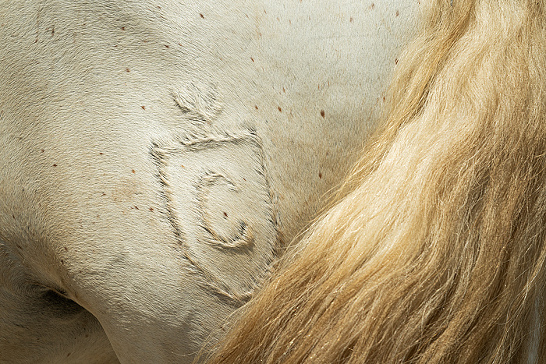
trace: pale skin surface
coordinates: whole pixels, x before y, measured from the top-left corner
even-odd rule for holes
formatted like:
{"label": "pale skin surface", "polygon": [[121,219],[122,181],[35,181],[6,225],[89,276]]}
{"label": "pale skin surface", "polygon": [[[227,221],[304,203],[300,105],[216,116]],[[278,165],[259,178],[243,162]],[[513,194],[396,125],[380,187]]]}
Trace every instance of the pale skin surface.
{"label": "pale skin surface", "polygon": [[380,108],[384,91],[399,51],[412,34],[417,22],[417,0],[369,1],[190,2],[160,1],[16,1],[0,1],[0,296],[0,363],[149,363],[190,362],[205,340],[249,295],[274,257],[274,248],[291,240],[321,207],[322,195],[335,186],[352,164]]}

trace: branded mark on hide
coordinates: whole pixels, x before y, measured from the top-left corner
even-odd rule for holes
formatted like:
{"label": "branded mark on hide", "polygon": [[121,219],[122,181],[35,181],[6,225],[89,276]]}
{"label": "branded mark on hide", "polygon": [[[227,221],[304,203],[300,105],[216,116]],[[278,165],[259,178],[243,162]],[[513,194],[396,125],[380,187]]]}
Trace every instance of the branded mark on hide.
{"label": "branded mark on hide", "polygon": [[186,258],[205,278],[207,285],[220,295],[239,301],[247,300],[275,257],[278,237],[272,196],[264,164],[261,142],[253,130],[245,130],[236,134],[213,134],[197,133],[166,142],[152,144],[151,154],[158,168],[158,174],[166,206],[166,210],[176,238],[183,247]]}

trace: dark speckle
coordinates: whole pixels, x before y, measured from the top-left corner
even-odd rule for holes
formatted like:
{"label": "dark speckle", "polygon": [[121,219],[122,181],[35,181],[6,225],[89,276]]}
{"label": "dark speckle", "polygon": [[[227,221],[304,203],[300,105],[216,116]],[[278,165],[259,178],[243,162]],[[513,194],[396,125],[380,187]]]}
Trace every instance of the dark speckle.
{"label": "dark speckle", "polygon": [[199,14],[202,19],[204,19],[204,15],[201,13]]}
{"label": "dark speckle", "polygon": [[395,62],[395,64],[398,64],[399,61],[396,57]]}
{"label": "dark speckle", "polygon": [[225,212],[223,212],[224,218],[227,218],[228,216],[229,215]]}
{"label": "dark speckle", "polygon": [[43,149],[41,149],[41,152],[44,153],[46,151]]}
{"label": "dark speckle", "polygon": [[375,5],[373,2],[370,7],[372,9],[376,8],[375,7]]}
{"label": "dark speckle", "polygon": [[130,69],[128,68],[126,68],[126,72],[130,72]]}
{"label": "dark speckle", "polygon": [[325,112],[326,111],[322,110],[321,109],[320,114],[324,119],[325,117]]}
{"label": "dark speckle", "polygon": [[250,57],[251,61],[254,62],[254,58],[252,57]]}
{"label": "dark speckle", "polygon": [[99,155],[103,155],[103,153],[101,152],[99,152]]}
{"label": "dark speckle", "polygon": [[256,105],[255,104],[255,109],[258,110],[258,106]]}
{"label": "dark speckle", "polygon": [[145,110],[146,110],[145,106],[141,106],[142,109]]}
{"label": "dark speckle", "polygon": [[54,164],[51,166],[56,167],[57,167],[57,164]]}
{"label": "dark speckle", "polygon": [[395,14],[397,18],[399,15],[399,10],[396,10],[396,14]]}
{"label": "dark speckle", "polygon": [[278,108],[279,112],[282,112],[282,108],[279,106]]}
{"label": "dark speckle", "polygon": [[322,174],[323,173],[319,172],[319,178],[322,179]]}
{"label": "dark speckle", "polygon": [[166,48],[170,48],[170,46],[169,45],[165,45]]}
{"label": "dark speckle", "polygon": [[150,212],[153,212],[154,210],[151,206],[149,209]]}
{"label": "dark speckle", "polygon": [[133,169],[131,170],[133,174],[135,174],[135,170]]}
{"label": "dark speckle", "polygon": [[123,25],[121,28],[122,31],[125,31],[125,27]]}
{"label": "dark speckle", "polygon": [[352,18],[351,16],[349,21],[350,21],[352,24],[354,20],[353,17]]}
{"label": "dark speckle", "polygon": [[137,210],[138,210],[140,209],[136,206],[133,207]]}

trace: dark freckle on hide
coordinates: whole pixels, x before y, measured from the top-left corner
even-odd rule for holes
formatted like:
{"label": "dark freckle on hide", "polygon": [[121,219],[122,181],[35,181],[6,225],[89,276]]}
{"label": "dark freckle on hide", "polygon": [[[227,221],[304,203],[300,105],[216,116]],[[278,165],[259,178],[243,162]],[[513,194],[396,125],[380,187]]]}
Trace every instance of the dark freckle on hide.
{"label": "dark freckle on hide", "polygon": [[399,61],[396,57],[395,62],[395,64],[398,64]]}
{"label": "dark freckle on hide", "polygon": [[279,106],[278,108],[279,112],[282,112],[282,108]]}
{"label": "dark freckle on hide", "polygon": [[130,69],[128,68],[126,68],[126,72],[130,72]]}
{"label": "dark freckle on hide", "polygon": [[133,169],[131,170],[133,174],[135,174],[135,170]]}
{"label": "dark freckle on hide", "polygon": [[140,209],[136,206],[133,207],[137,210],[138,210]]}
{"label": "dark freckle on hide", "polygon": [[228,216],[229,215],[225,212],[223,212],[224,218],[227,218]]}
{"label": "dark freckle on hide", "polygon": [[122,31],[125,31],[125,27],[123,25],[121,28]]}
{"label": "dark freckle on hide", "polygon": [[41,149],[41,152],[44,153],[46,151],[43,149]]}
{"label": "dark freckle on hide", "polygon": [[145,110],[146,110],[145,106],[141,106],[142,109]]}
{"label": "dark freckle on hide", "polygon": [[254,62],[255,62],[253,58],[254,57],[250,57],[251,61]]}
{"label": "dark freckle on hide", "polygon": [[57,167],[57,164],[54,164],[51,166],[56,167]]}
{"label": "dark freckle on hide", "polygon": [[319,177],[321,180],[322,176],[322,174],[320,171],[319,173]]}
{"label": "dark freckle on hide", "polygon": [[70,351],[67,355],[68,358],[71,354]]}
{"label": "dark freckle on hide", "polygon": [[256,105],[255,104],[255,109],[258,110],[258,106]]}
{"label": "dark freckle on hide", "polygon": [[204,19],[204,15],[201,13],[199,14],[202,19]]}
{"label": "dark freckle on hide", "polygon": [[286,91],[284,87],[283,87],[282,91],[283,89],[283,93],[286,93]]}
{"label": "dark freckle on hide", "polygon": [[149,209],[150,212],[153,212],[154,210],[151,206]]}
{"label": "dark freckle on hide", "polygon": [[326,111],[322,110],[321,109],[320,114],[324,119],[325,117],[325,112]]}
{"label": "dark freckle on hide", "polygon": [[101,152],[99,152],[99,155],[103,155],[103,153]]}
{"label": "dark freckle on hide", "polygon": [[399,11],[397,9],[396,13],[396,17],[400,16],[399,15]]}
{"label": "dark freckle on hide", "polygon": [[102,196],[106,196],[106,192],[105,194],[103,191]]}
{"label": "dark freckle on hide", "polygon": [[169,45],[165,45],[166,48],[170,48]]}

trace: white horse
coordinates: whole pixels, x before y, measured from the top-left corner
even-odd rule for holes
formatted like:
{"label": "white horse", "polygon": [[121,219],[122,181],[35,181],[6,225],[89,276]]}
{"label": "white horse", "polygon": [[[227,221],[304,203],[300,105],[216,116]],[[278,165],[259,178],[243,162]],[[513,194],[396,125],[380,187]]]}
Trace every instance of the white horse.
{"label": "white horse", "polygon": [[413,33],[419,6],[417,0],[226,1],[124,1],[0,0],[0,363],[159,363],[191,361],[205,340],[214,343],[222,321],[248,298],[285,242],[289,242],[323,205],[324,194],[334,187],[355,160],[383,102],[384,92],[399,51]]}
{"label": "white horse", "polygon": [[313,224],[294,249],[287,250],[268,284],[240,312],[208,364],[299,364],[304,363],[465,364],[537,364],[546,362],[546,106],[546,0],[422,0],[425,10],[420,33],[402,55],[389,91],[382,124],[338,195],[338,201]]}

